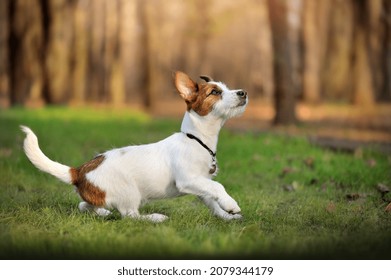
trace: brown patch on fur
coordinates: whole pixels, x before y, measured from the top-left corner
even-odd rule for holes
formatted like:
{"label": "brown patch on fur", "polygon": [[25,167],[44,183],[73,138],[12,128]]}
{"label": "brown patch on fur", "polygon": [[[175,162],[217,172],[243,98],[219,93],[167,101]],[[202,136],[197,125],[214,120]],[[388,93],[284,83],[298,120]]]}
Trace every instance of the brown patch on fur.
{"label": "brown patch on fur", "polygon": [[[186,102],[188,111],[193,110],[200,115],[204,116],[211,112],[213,108],[213,105],[221,99],[221,94],[211,94],[212,90],[223,91],[216,85],[208,83],[198,84],[191,79],[188,75],[179,71],[175,73],[175,85],[178,91],[181,96]],[[205,76],[201,76],[206,80],[210,80],[211,78]]]}
{"label": "brown patch on fur", "polygon": [[201,116],[204,116],[208,114],[212,111],[213,107],[214,104],[220,100],[221,100],[221,95],[212,94],[210,93],[214,90],[221,92],[222,91],[217,85],[211,84],[200,84],[199,86],[199,90],[197,94],[193,95],[193,100],[190,100],[187,104],[187,108],[188,110],[192,109],[193,110]]}
{"label": "brown patch on fur", "polygon": [[69,172],[70,172],[71,176],[72,184],[75,185],[76,185],[78,178],[78,173],[79,175],[78,169],[72,167]]}
{"label": "brown patch on fur", "polygon": [[97,206],[104,206],[105,202],[106,193],[93,184],[86,178],[86,174],[94,170],[103,162],[105,158],[103,155],[99,155],[90,161],[77,168],[71,168],[70,171],[73,184],[77,187],[77,191],[84,201],[85,201],[92,205]]}

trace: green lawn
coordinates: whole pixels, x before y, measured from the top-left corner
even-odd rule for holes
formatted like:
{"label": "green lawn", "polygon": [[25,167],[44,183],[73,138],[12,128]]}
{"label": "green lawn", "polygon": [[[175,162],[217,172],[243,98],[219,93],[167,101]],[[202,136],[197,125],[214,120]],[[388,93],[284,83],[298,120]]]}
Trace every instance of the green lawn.
{"label": "green lawn", "polygon": [[39,137],[41,148],[51,158],[68,165],[77,166],[90,159],[97,153],[116,147],[157,141],[179,130],[180,120],[154,120],[141,113],[120,111],[55,108],[32,110],[15,109],[0,111],[0,258],[88,259],[191,258],[337,259],[346,258],[376,259],[391,258],[391,213],[384,210],[391,199],[391,194],[381,196],[376,187],[378,183],[391,186],[391,157],[369,150],[354,154],[338,153],[314,147],[304,138],[281,136],[270,133],[256,133],[252,132],[237,134],[224,129],[221,135],[218,150],[220,172],[217,178],[240,204],[244,220],[227,222],[214,217],[195,197],[190,196],[154,202],[142,208],[142,213],[157,212],[168,215],[171,219],[161,224],[121,218],[117,212],[106,218],[80,213],[77,208],[79,200],[72,187],[60,182],[52,176],[40,172],[30,164],[21,149],[23,134],[19,129],[20,124],[29,125]]}

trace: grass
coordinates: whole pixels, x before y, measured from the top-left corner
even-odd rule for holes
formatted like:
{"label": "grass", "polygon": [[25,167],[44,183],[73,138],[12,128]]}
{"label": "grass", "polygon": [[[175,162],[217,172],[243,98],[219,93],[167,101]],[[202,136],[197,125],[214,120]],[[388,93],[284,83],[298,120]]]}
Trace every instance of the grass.
{"label": "grass", "polygon": [[374,151],[366,150],[355,155],[324,150],[310,145],[305,138],[252,132],[237,134],[224,129],[221,135],[218,150],[220,172],[217,178],[240,204],[244,218],[240,221],[226,222],[212,216],[206,208],[195,198],[191,196],[153,202],[142,208],[142,212],[161,212],[171,217],[168,221],[160,224],[124,219],[117,213],[105,218],[79,213],[77,207],[79,200],[72,187],[62,183],[49,175],[40,172],[30,164],[21,149],[23,135],[18,128],[20,124],[28,125],[35,131],[40,140],[41,147],[48,156],[67,165],[77,166],[104,150],[131,144],[154,142],[179,130],[180,120],[153,120],[142,113],[85,109],[50,108],[35,110],[15,109],[0,111],[0,259],[130,259],[235,258],[292,259],[391,259],[391,213],[384,210],[391,199],[389,194],[382,197],[375,187],[379,183],[391,186],[391,157]]}

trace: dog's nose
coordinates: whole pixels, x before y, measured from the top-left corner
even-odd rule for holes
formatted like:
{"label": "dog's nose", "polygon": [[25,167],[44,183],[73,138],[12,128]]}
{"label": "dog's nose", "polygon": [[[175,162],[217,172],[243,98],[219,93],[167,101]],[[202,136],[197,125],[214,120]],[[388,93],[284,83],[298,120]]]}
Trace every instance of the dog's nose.
{"label": "dog's nose", "polygon": [[247,92],[242,90],[238,90],[240,91],[237,91],[236,95],[237,93],[237,97],[238,96],[242,98],[245,98],[247,96]]}

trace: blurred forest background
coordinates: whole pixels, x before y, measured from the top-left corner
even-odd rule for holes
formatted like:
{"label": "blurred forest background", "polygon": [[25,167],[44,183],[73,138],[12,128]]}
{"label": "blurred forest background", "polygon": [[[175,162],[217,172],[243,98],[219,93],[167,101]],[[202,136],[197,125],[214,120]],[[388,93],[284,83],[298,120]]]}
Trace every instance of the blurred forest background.
{"label": "blurred forest background", "polygon": [[177,99],[172,81],[172,71],[183,70],[195,78],[201,74],[206,74],[224,82],[232,88],[243,88],[248,91],[252,100],[270,100],[276,107],[275,122],[288,123],[295,120],[295,105],[298,101],[310,104],[333,102],[352,104],[356,106],[374,106],[391,100],[391,0],[381,0],[163,0],[0,0],[0,109],[16,105],[33,107],[51,104],[81,105],[85,104],[136,105],[153,110],[163,100]]}

